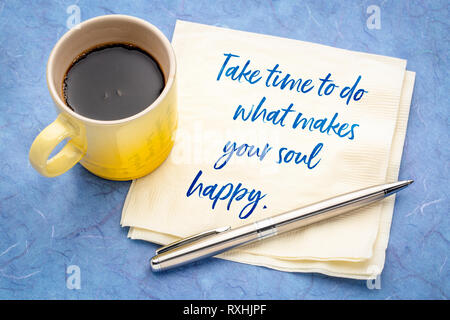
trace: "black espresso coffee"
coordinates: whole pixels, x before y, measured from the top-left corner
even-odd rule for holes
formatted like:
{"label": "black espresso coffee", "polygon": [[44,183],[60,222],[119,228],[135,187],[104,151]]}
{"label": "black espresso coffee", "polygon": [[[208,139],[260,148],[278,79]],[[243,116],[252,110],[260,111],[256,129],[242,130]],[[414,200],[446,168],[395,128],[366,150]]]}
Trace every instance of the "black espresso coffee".
{"label": "black espresso coffee", "polygon": [[149,54],[136,46],[125,44],[110,44],[97,47],[82,54],[70,67],[66,73],[63,84],[64,99],[67,104],[74,112],[89,118],[99,120],[116,120],[133,116],[146,108],[156,100],[164,88],[164,76],[156,60]]}

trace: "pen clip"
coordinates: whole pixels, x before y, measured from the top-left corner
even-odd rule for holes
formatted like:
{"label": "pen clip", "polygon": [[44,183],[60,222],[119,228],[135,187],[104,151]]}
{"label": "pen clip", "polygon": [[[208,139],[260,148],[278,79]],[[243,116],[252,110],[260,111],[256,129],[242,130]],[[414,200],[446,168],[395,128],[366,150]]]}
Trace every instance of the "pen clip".
{"label": "pen clip", "polygon": [[156,250],[156,254],[160,254],[162,253],[183,245],[200,239],[215,234],[227,231],[231,229],[231,226],[225,226],[227,227],[222,227],[210,230],[193,235],[173,242],[161,247]]}

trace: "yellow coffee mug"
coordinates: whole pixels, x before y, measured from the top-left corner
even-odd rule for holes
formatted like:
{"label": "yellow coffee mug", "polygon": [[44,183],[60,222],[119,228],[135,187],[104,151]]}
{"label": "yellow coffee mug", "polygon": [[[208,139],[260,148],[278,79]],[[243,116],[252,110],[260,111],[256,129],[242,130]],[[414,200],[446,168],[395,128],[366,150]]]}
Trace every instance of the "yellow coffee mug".
{"label": "yellow coffee mug", "polygon": [[[55,177],[67,171],[78,162],[92,173],[103,178],[114,180],[129,180],[141,177],[151,172],[161,164],[168,156],[174,143],[174,137],[177,124],[177,97],[175,80],[176,68],[175,55],[170,43],[160,30],[148,22],[134,17],[122,15],[106,15],[87,20],[69,31],[59,40],[50,55],[47,66],[47,84],[58,113],[56,120],[44,129],[35,139],[30,149],[29,158],[32,165],[40,174],[49,177]],[[159,63],[165,78],[165,87],[161,94],[152,104],[142,111],[128,118],[110,121],[102,121],[88,118],[74,112],[65,103],[63,97],[63,79],[68,68],[79,55],[89,49],[105,43],[131,43],[150,53]],[[54,148],[66,138],[68,142],[56,155],[49,159]]]}

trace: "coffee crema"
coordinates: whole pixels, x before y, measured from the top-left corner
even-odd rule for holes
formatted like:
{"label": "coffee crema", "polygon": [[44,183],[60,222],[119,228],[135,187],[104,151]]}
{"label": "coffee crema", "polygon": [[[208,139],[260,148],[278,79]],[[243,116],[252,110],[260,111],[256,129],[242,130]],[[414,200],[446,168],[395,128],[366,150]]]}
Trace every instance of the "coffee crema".
{"label": "coffee crema", "polygon": [[118,120],[132,116],[142,111],[152,104],[159,97],[165,86],[164,76],[158,63],[150,54],[135,45],[122,43],[114,43],[102,45],[86,51],[77,58],[68,69],[63,80],[63,93],[66,104],[75,112],[88,118],[99,120]]}

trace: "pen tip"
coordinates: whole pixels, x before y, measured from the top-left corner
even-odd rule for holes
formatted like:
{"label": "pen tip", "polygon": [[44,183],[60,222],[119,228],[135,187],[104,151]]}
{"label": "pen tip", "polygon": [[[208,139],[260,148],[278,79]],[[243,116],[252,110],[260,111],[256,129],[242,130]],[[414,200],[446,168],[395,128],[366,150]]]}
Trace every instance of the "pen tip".
{"label": "pen tip", "polygon": [[388,196],[401,190],[405,188],[409,185],[415,181],[411,180],[402,180],[404,181],[399,181],[395,183],[390,184],[385,190],[384,188],[385,195]]}

